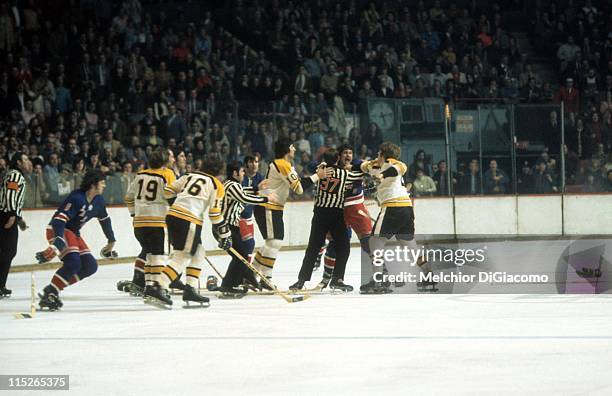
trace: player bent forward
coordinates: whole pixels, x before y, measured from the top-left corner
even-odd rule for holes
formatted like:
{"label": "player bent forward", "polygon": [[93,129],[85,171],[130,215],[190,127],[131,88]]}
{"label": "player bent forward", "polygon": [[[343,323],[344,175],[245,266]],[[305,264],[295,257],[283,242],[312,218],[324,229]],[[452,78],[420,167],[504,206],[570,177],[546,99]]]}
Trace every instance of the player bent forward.
{"label": "player bent forward", "polygon": [[50,284],[43,289],[43,295],[39,294],[40,299],[39,304],[41,309],[57,310],[64,305],[59,298],[59,294],[64,288],[92,275],[97,271],[98,265],[89,248],[80,235],[80,230],[84,224],[94,217],[98,219],[108,242],[101,252],[104,257],[117,257],[117,253],[113,251],[115,240],[110,218],[106,210],[102,194],[106,185],[104,174],[99,170],[90,170],[85,174],[79,189],[73,191],[60,206],[54,214],[46,232],[46,237],[50,245],[46,250],[37,253],[36,257],[39,262],[47,262],[59,255],[63,265],[56,272],[52,278]]}
{"label": "player bent forward", "polygon": [[183,292],[183,299],[188,305],[190,301],[208,305],[210,300],[197,292],[201,270],[201,264],[205,257],[205,253],[201,241],[201,235],[204,218],[207,212],[213,228],[213,234],[219,243],[219,247],[227,251],[231,246],[231,235],[222,215],[221,206],[224,195],[224,187],[217,178],[223,166],[220,160],[208,158],[204,161],[201,170],[186,174],[173,183],[165,187],[164,194],[167,199],[176,198],[169,210],[166,219],[170,242],[174,250],[169,259],[169,263],[163,269],[157,279],[157,283],[145,288],[145,302],[165,307],[171,307],[172,301],[167,290],[169,285],[173,281],[185,270],[187,283]]}

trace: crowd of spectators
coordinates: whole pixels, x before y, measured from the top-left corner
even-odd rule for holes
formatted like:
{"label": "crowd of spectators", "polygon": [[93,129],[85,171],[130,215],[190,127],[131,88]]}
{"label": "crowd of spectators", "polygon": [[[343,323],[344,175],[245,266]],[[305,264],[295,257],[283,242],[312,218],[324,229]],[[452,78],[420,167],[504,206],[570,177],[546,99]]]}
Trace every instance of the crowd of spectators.
{"label": "crowd of spectators", "polygon": [[[552,60],[558,59],[561,88],[555,88],[559,81],[543,81],[535,72],[530,59],[521,52],[503,12],[530,8],[518,0],[501,3],[418,1],[412,5],[391,1],[345,1],[237,0],[224,4],[225,9],[208,9],[208,2],[179,3],[199,12],[191,13],[136,0],[56,1],[30,0],[16,3],[0,2],[0,172],[19,150],[31,156],[35,171],[25,177],[35,193],[28,195],[28,207],[59,203],[76,184],[87,168],[100,168],[112,176],[106,198],[117,204],[136,171],[146,165],[147,157],[156,146],[165,146],[186,157],[178,172],[189,172],[206,154],[227,161],[259,154],[264,171],[278,136],[291,136],[297,149],[296,168],[306,176],[326,148],[349,142],[360,159],[374,157],[383,134],[375,123],[360,131],[356,128],[361,99],[372,97],[403,98],[440,97],[452,102],[466,98],[544,103],[564,100],[567,137],[566,158],[568,184],[583,184],[588,191],[610,190],[612,110],[611,10],[587,1],[568,1],[566,5],[537,3],[533,10],[533,33]],[[508,174],[491,163],[481,182],[480,162],[458,165],[451,178],[452,188],[448,187],[445,162],[426,167],[422,152],[411,166],[409,178],[417,194],[476,193],[510,193]],[[529,188],[549,192],[559,190],[558,171],[550,166],[558,157],[552,148],[549,159],[528,165]]]}

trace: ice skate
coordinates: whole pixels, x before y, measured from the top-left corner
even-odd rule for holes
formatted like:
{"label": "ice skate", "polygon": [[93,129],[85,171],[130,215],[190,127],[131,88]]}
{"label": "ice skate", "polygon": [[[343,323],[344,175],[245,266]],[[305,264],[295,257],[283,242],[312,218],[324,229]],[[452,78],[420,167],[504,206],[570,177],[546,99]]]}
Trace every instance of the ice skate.
{"label": "ice skate", "polygon": [[117,282],[116,286],[118,291],[125,292],[129,292],[129,288],[132,282],[131,280],[121,280]]}
{"label": "ice skate", "polygon": [[12,290],[10,289],[5,288],[7,287],[4,287],[0,288],[0,298],[7,298],[11,296],[12,292]]}
{"label": "ice skate", "polygon": [[599,268],[595,269],[583,267],[582,270],[577,270],[576,273],[579,276],[583,278],[597,278],[601,277],[601,271]]}
{"label": "ice skate", "polygon": [[55,311],[60,309],[64,305],[59,298],[59,296],[54,287],[49,285],[43,289],[43,293],[38,295],[40,299],[39,302],[39,309],[43,311],[45,307],[50,311]]}
{"label": "ice skate", "polygon": [[160,285],[156,285],[152,286],[148,286],[144,295],[144,302],[147,304],[166,309],[172,309],[172,300],[169,295],[166,294],[165,290],[162,289]]}
{"label": "ice skate", "polygon": [[316,289],[320,290],[324,290],[329,284],[331,279],[326,277],[323,277],[321,281],[318,284],[316,288]]}
{"label": "ice skate", "polygon": [[[183,296],[182,298],[185,303],[184,308],[206,308],[210,306],[210,302],[209,298],[201,295],[197,292],[195,288],[189,285],[185,285],[183,292]],[[195,305],[190,305],[190,303],[198,303]]]}
{"label": "ice skate", "polygon": [[420,292],[436,292],[440,289],[437,288],[437,282],[429,281],[422,281],[416,283],[417,289]]}
{"label": "ice skate", "polygon": [[299,280],[293,284],[290,287],[289,285],[289,290],[295,290],[293,291],[302,290],[304,287],[305,281],[301,280]]}
{"label": "ice skate", "polygon": [[177,278],[172,281],[169,285],[169,290],[174,294],[179,294],[184,291],[185,287],[185,285],[181,280],[179,275]]}
{"label": "ice skate", "polygon": [[222,293],[218,296],[218,298],[223,299],[239,299],[244,297],[247,293],[247,289],[240,287],[225,287],[221,286],[221,287],[217,289]]}
{"label": "ice skate", "polygon": [[389,287],[384,285],[379,282],[376,282],[373,280],[365,284],[360,287],[360,294],[387,294],[392,292],[392,291]]}
{"label": "ice skate", "polygon": [[344,292],[350,292],[354,290],[353,286],[345,284],[342,279],[332,279],[330,283],[329,284],[330,289],[332,290]]}

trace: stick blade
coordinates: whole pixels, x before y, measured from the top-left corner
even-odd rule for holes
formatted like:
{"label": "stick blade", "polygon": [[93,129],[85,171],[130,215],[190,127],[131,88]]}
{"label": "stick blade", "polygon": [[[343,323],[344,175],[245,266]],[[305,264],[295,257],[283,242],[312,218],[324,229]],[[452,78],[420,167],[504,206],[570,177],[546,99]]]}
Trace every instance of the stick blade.
{"label": "stick blade", "polygon": [[20,312],[22,313],[15,313],[14,315],[15,319],[29,319],[33,318],[33,315],[30,313]]}

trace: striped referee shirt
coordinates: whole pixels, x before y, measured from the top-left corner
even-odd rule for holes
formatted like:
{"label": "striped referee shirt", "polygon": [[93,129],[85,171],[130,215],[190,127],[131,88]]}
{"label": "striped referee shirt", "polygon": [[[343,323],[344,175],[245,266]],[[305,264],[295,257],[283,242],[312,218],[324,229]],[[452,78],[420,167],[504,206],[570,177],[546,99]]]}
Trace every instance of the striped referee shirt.
{"label": "striped referee shirt", "polygon": [[334,171],[333,176],[318,181],[318,186],[316,190],[315,207],[326,208],[334,208],[343,209],[344,207],[346,191],[350,188],[351,183],[363,179],[364,173],[354,167],[350,170],[343,169],[336,166],[331,166]]}
{"label": "striped referee shirt", "polygon": [[248,187],[244,187],[237,181],[233,179],[229,179],[224,182],[225,193],[225,197],[222,204],[222,211],[223,217],[229,225],[238,226],[239,224],[240,216],[246,204],[256,205],[266,203],[267,203],[269,198],[252,194],[252,188]]}
{"label": "striped referee shirt", "polygon": [[10,216],[21,217],[21,211],[23,206],[25,193],[25,179],[20,171],[15,169],[11,169],[5,173],[0,188],[0,210]]}

